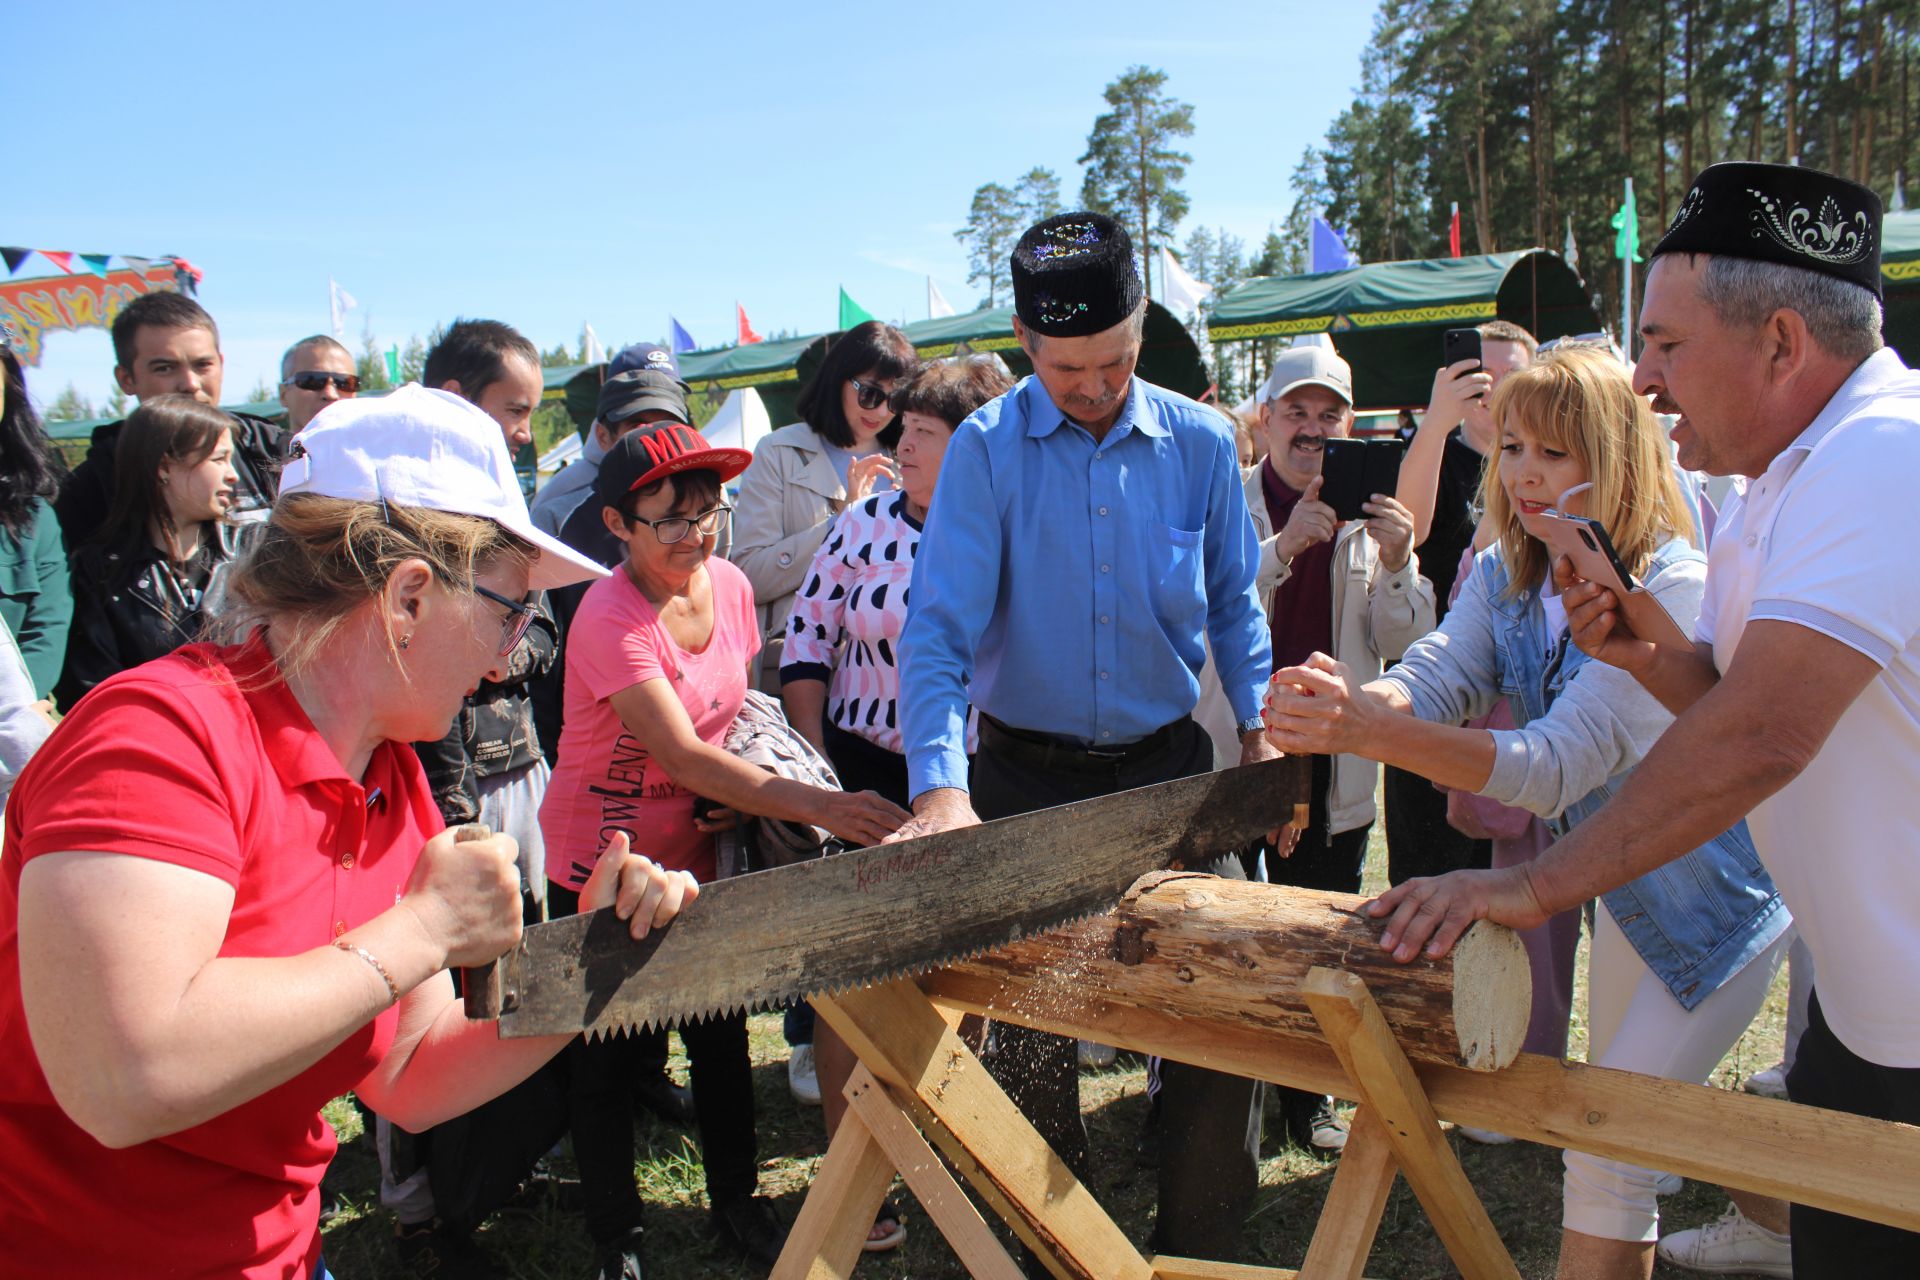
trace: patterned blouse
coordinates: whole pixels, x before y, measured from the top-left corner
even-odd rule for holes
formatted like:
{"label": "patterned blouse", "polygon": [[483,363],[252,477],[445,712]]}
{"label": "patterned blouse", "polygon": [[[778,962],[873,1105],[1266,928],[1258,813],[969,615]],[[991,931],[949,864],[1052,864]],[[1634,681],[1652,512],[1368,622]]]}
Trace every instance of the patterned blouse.
{"label": "patterned blouse", "polygon": [[897,754],[902,752],[897,645],[907,614],[913,565],[923,526],[907,514],[905,493],[893,491],[876,494],[843,510],[829,530],[796,596],[787,629],[781,669],[782,684],[798,679],[816,679],[828,683],[826,714],[830,724]]}

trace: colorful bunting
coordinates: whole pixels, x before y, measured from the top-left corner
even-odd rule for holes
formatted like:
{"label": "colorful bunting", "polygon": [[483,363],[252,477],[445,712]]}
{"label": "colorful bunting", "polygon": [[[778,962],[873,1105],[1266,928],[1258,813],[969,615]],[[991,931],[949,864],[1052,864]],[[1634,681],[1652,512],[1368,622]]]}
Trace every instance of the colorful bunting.
{"label": "colorful bunting", "polygon": [[39,250],[40,255],[50,261],[62,271],[68,274],[72,273],[72,260],[75,255],[70,251],[57,251]]}
{"label": "colorful bunting", "polygon": [[87,254],[83,253],[78,255],[87,268],[95,274],[103,278],[109,274],[109,264],[112,254]]}
{"label": "colorful bunting", "polygon": [[9,247],[0,247],[0,257],[4,257],[9,276],[17,273],[20,266],[32,253],[32,249]]}

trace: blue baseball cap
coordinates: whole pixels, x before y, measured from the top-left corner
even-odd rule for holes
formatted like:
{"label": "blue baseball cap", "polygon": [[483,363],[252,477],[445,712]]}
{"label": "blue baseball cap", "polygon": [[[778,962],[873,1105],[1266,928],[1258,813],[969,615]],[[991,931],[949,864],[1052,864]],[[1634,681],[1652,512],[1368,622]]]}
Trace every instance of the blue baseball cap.
{"label": "blue baseball cap", "polygon": [[639,343],[624,348],[613,357],[606,368],[605,375],[608,380],[622,373],[634,371],[664,372],[677,381],[682,381],[677,361],[671,350],[657,344]]}

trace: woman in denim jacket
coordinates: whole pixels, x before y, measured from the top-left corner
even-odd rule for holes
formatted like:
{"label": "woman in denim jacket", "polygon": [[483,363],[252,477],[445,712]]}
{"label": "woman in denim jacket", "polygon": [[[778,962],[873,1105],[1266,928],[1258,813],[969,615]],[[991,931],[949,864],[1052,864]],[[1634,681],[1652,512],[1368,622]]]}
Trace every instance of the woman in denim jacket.
{"label": "woman in denim jacket", "polygon": [[[1673,717],[1630,676],[1589,659],[1569,642],[1546,546],[1536,534],[1548,506],[1595,517],[1609,530],[1628,569],[1689,632],[1704,589],[1705,557],[1690,544],[1694,525],[1670,466],[1658,427],[1619,363],[1595,348],[1556,351],[1528,370],[1510,375],[1493,397],[1499,452],[1484,481],[1485,510],[1499,542],[1477,557],[1469,580],[1440,629],[1412,645],[1399,667],[1360,688],[1341,664],[1321,656],[1274,675],[1266,714],[1272,740],[1288,752],[1355,752],[1541,815],[1561,835],[1603,804]],[[1605,896],[1596,917],[1589,971],[1591,1063],[1703,1083],[1761,1007],[1784,947],[1790,919],[1741,824],[1676,861]],[[1560,1276],[1643,1279],[1650,1274],[1657,1219],[1656,1172],[1569,1151],[1566,1160]],[[1507,732],[1456,727],[1504,698],[1518,727]]]}

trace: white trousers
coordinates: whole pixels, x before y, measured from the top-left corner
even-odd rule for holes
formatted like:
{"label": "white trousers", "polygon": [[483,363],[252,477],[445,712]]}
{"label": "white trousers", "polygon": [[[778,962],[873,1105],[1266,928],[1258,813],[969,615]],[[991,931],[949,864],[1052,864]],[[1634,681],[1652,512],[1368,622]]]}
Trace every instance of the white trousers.
{"label": "white trousers", "polygon": [[[1589,1064],[1703,1084],[1760,1010],[1791,937],[1789,930],[1691,1011],[1684,1009],[1639,957],[1602,902],[1598,908],[1589,964]],[[1660,1172],[1569,1150],[1564,1153],[1563,1227],[1602,1239],[1652,1242],[1657,1236],[1658,1210],[1654,1184]]]}

